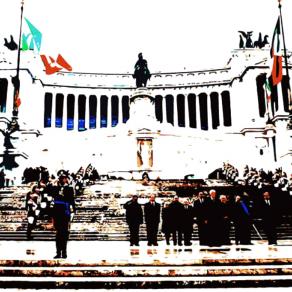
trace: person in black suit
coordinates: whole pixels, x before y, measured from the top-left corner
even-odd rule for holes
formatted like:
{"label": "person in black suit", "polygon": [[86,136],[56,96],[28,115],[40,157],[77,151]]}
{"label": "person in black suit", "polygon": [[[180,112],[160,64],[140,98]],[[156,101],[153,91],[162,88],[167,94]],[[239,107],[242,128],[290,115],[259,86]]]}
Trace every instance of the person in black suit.
{"label": "person in black suit", "polygon": [[217,198],[217,194],[216,190],[210,190],[209,195],[210,193],[210,197],[208,198],[207,207],[206,205],[207,211],[207,228],[208,236],[207,245],[210,246],[220,246],[220,241],[221,237],[220,230],[220,223],[219,225],[220,220],[219,203]]}
{"label": "person in black suit", "polygon": [[236,195],[235,199],[235,203],[233,207],[233,214],[232,219],[234,223],[235,231],[235,240],[236,244],[248,245],[251,244],[251,223],[252,225],[251,211],[248,202],[244,200],[243,199],[240,195]]}
{"label": "person in black suit", "polygon": [[219,198],[218,210],[219,214],[218,223],[218,228],[217,232],[219,232],[219,245],[229,245],[231,244],[230,239],[231,217],[231,208],[226,196],[226,195],[221,194]]}
{"label": "person in black suit", "polygon": [[169,202],[165,202],[162,209],[162,231],[165,235],[166,244],[169,245],[170,243],[170,238],[172,230],[171,223],[172,220],[170,211],[169,206],[170,205]]}
{"label": "person in black suit", "polygon": [[170,212],[170,217],[171,219],[170,223],[172,234],[173,242],[176,247],[177,244],[182,247],[182,229],[183,221],[182,223],[183,213],[183,204],[179,202],[179,197],[176,195],[173,200],[170,204],[169,206]]}
{"label": "person in black suit", "polygon": [[160,220],[160,212],[161,208],[160,204],[155,201],[155,196],[153,193],[150,197],[149,202],[144,205],[144,211],[147,234],[147,236],[148,246],[155,245],[153,246],[158,246],[157,239],[158,227]]}
{"label": "person in black suit", "polygon": [[194,217],[193,208],[190,202],[187,198],[184,202],[183,206],[182,219],[182,229],[184,244],[186,246],[191,246],[192,244],[191,242],[193,230]]}
{"label": "person in black suit", "polygon": [[198,197],[198,199],[194,201],[193,205],[194,211],[194,216],[196,219],[196,221],[198,228],[199,241],[200,245],[208,245],[208,208],[208,201],[206,197],[204,192],[199,192]]}
{"label": "person in black suit", "polygon": [[267,191],[263,193],[263,199],[261,207],[261,216],[263,224],[263,228],[266,234],[268,241],[269,245],[276,245],[277,243],[277,235],[276,226],[279,218],[278,209],[275,202],[271,199],[270,193]]}
{"label": "person in black suit", "polygon": [[126,210],[126,221],[129,227],[130,235],[130,245],[132,246],[134,245],[139,246],[139,230],[140,226],[143,222],[143,214],[141,205],[138,202],[138,197],[137,195],[133,195],[131,200],[125,203],[124,207]]}
{"label": "person in black suit", "polygon": [[53,211],[52,211],[54,226],[56,230],[56,250],[57,250],[55,258],[67,258],[67,243],[69,236],[69,224],[73,217],[73,213],[75,213],[75,207],[74,192],[73,187],[69,186],[68,173],[63,170],[58,172],[59,179],[57,185],[51,189],[53,198],[54,199],[53,206]]}

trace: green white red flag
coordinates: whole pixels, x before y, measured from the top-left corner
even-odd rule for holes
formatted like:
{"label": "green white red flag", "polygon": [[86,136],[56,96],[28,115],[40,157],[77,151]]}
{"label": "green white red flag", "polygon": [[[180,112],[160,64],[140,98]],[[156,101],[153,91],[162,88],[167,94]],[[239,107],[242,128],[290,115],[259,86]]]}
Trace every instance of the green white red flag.
{"label": "green white red flag", "polygon": [[279,16],[274,30],[271,47],[270,54],[271,58],[273,58],[273,63],[271,75],[272,77],[273,85],[275,85],[279,84],[282,80],[282,40],[281,21]]}

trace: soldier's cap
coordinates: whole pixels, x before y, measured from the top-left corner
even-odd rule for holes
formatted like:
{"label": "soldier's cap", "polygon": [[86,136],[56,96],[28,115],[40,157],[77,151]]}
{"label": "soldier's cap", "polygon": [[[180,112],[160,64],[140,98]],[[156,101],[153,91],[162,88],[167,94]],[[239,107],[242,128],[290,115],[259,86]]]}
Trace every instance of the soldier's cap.
{"label": "soldier's cap", "polygon": [[63,170],[59,170],[57,173],[57,175],[60,179],[60,177],[67,177],[68,178],[69,177],[69,173],[66,171],[62,169]]}

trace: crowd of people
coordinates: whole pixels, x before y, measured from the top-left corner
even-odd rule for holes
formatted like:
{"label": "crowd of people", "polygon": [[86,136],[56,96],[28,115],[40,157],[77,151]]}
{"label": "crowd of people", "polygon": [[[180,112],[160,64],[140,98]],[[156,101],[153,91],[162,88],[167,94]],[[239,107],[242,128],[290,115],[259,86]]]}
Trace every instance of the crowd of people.
{"label": "crowd of people", "polygon": [[[143,205],[139,204],[137,194],[133,195],[130,201],[124,204],[126,219],[130,233],[130,246],[139,246],[139,233],[141,224],[146,223],[147,241],[148,246],[157,246],[160,227],[167,245],[191,246],[195,224],[197,225],[199,240],[199,244],[205,246],[231,245],[230,234],[233,225],[235,233],[235,244],[247,245],[251,243],[251,233],[253,229],[259,237],[258,226],[264,230],[269,244],[277,244],[277,236],[276,227],[280,222],[282,213],[274,192],[271,195],[264,182],[273,183],[273,187],[282,190],[285,186],[289,191],[289,180],[285,180],[286,174],[278,170],[274,173],[266,175],[262,170],[258,171],[253,168],[246,167],[243,175],[244,183],[257,188],[260,195],[256,200],[245,192],[241,192],[225,195],[223,191],[218,194],[216,190],[204,191],[194,190],[195,194],[192,198],[190,196],[182,197],[177,196],[157,200],[153,193],[149,198],[149,202]],[[75,174],[64,170],[57,171],[56,177],[49,174],[47,169],[43,167],[26,169],[23,177],[26,182],[34,182],[30,192],[28,192],[26,200],[27,216],[27,239],[32,238],[32,232],[39,218],[52,218],[56,232],[56,258],[67,258],[67,243],[69,235],[69,223],[76,210],[75,205],[75,200],[86,186],[93,184],[101,178],[92,164],[85,168],[81,167]],[[223,173],[227,180],[236,184],[240,184],[239,171],[230,164],[224,164]],[[259,219],[260,225],[254,226],[254,219]],[[143,181],[150,181],[149,177],[143,174]],[[262,183],[265,188],[261,189],[255,182]]]}
{"label": "crowd of people", "polygon": [[[201,191],[196,194],[192,200],[185,198],[181,199],[177,196],[174,196],[171,202],[167,201],[162,205],[156,201],[155,195],[151,195],[148,203],[143,206],[139,204],[137,195],[133,195],[131,200],[123,204],[126,211],[126,221],[129,227],[130,235],[130,246],[139,246],[139,232],[141,224],[145,221],[146,226],[148,246],[154,245],[158,245],[157,239],[160,222],[162,219],[161,230],[165,237],[166,243],[169,246],[171,238],[174,246],[178,245],[192,246],[191,241],[194,229],[194,223],[198,226],[199,244],[206,246],[218,246],[231,244],[230,236],[231,226],[233,224],[235,231],[235,243],[243,245],[251,244],[251,232],[253,227],[260,237],[257,227],[253,224],[253,203],[247,195],[236,195],[232,197],[221,194],[219,197],[214,189],[209,192]],[[270,192],[264,191],[260,203],[257,207],[260,212],[258,213],[261,220],[261,225],[266,235],[269,244],[277,244],[277,237],[276,226],[280,222],[281,212],[277,204],[271,197]]]}
{"label": "crowd of people", "polygon": [[224,163],[222,170],[223,175],[226,180],[235,184],[238,184],[246,186],[253,186],[261,189],[266,186],[272,186],[284,192],[289,192],[290,195],[292,195],[292,173],[288,179],[287,173],[280,168],[276,169],[274,172],[270,171],[265,171],[262,169],[257,170],[256,168],[245,165],[242,177],[239,176],[239,172],[237,168],[228,163]]}

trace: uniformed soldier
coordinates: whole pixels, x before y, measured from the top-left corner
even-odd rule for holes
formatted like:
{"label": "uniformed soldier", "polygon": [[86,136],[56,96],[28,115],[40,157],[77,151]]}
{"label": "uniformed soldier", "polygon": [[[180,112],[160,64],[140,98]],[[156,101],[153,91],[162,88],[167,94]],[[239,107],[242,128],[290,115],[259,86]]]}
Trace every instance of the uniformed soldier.
{"label": "uniformed soldier", "polygon": [[74,191],[72,187],[69,185],[68,174],[65,170],[60,170],[57,174],[59,178],[57,185],[52,188],[52,193],[54,200],[53,214],[54,226],[56,230],[56,250],[57,250],[55,258],[67,258],[67,243],[69,235],[69,223],[72,218],[75,211]]}

